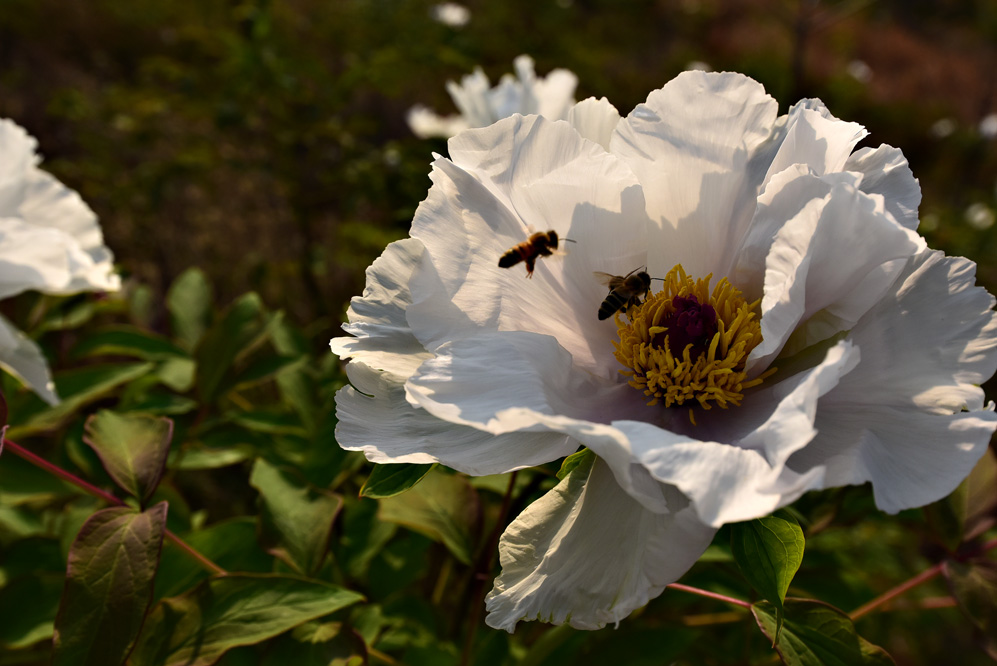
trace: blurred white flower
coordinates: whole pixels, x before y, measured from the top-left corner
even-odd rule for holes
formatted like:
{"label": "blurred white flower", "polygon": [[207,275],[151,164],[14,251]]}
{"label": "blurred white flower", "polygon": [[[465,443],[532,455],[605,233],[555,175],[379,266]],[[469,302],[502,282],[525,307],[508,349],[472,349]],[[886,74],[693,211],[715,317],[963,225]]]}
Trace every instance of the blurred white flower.
{"label": "blurred white flower", "polygon": [[846,70],[849,76],[862,83],[867,83],[872,80],[873,73],[872,69],[865,61],[855,59],[849,62],[846,67]]}
{"label": "blurred white flower", "polygon": [[[104,244],[96,216],[80,197],[38,166],[37,143],[24,129],[7,119],[0,119],[0,298],[7,298],[29,290],[52,294],[70,294],[86,290],[107,291],[119,289],[120,282],[113,269],[111,252]],[[46,361],[39,347],[4,318],[0,316],[0,366],[18,377],[41,397],[51,404],[58,402]]]}
{"label": "blurred white flower", "polygon": [[[346,337],[332,340],[332,351],[347,359],[351,384],[337,394],[338,442],[375,462],[440,463],[472,475],[498,474],[556,460],[586,446],[593,454],[509,525],[500,542],[501,573],[487,599],[488,625],[512,631],[519,621],[536,619],[590,629],[620,620],[675,581],[697,560],[721,525],[767,515],[813,489],[870,482],[878,506],[889,513],[929,503],[951,493],[985,451],[997,419],[979,386],[997,367],[997,323],[990,294],[974,285],[974,263],[930,250],[916,232],[920,189],[900,151],[889,146],[853,150],[866,133],[861,126],[834,118],[819,100],[804,100],[779,117],[776,103],[757,82],[738,74],[687,72],[655,91],[624,120],[606,100],[584,100],[561,122],[518,115],[450,139],[450,159],[436,158],[432,188],[414,216],[410,238],[391,244],[367,271],[367,289],[351,305]],[[623,275],[642,268],[664,281],[641,305],[602,322],[596,314],[608,292],[592,273]],[[551,229],[574,241],[565,256],[541,258],[530,281],[520,267],[499,268],[497,259],[533,230]]]}
{"label": "blurred white flower", "polygon": [[945,138],[953,134],[957,127],[956,122],[951,118],[945,117],[947,118],[942,118],[933,123],[929,129],[929,133],[932,137],[940,139]]}
{"label": "blurred white flower", "polygon": [[688,62],[685,69],[688,71],[701,71],[708,72],[713,70],[710,64],[703,61],[695,60]]}
{"label": "blurred white flower", "polygon": [[920,223],[917,229],[922,232],[932,232],[938,229],[939,223],[939,216],[935,213],[929,213],[921,215]]}
{"label": "blurred white flower", "polygon": [[997,112],[984,117],[979,124],[979,131],[982,136],[987,139],[992,139],[997,138]]}
{"label": "blurred white flower", "polygon": [[472,14],[468,8],[460,4],[453,2],[445,2],[433,6],[431,9],[431,14],[434,20],[445,25],[456,28],[464,27],[470,20]]}
{"label": "blurred white flower", "polygon": [[421,138],[453,136],[467,128],[485,127],[500,119],[516,114],[538,114],[553,120],[565,119],[574,102],[574,93],[578,78],[571,72],[563,69],[555,69],[545,78],[535,76],[533,59],[523,54],[514,60],[515,77],[506,73],[495,87],[491,87],[489,80],[479,67],[470,75],[464,76],[460,84],[451,81],[447,83],[447,89],[461,114],[443,117],[422,106],[415,106],[409,111],[408,122],[414,133]]}
{"label": "blurred white flower", "polygon": [[981,202],[976,202],[967,207],[964,213],[965,220],[973,228],[982,231],[988,229],[994,225],[995,221],[995,214],[993,209]]}

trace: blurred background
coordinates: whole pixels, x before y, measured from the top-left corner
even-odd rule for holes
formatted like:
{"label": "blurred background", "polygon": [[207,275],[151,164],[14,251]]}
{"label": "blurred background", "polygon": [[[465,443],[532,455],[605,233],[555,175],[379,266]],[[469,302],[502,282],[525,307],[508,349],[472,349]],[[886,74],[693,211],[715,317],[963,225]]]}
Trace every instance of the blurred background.
{"label": "blurred background", "polygon": [[997,4],[991,0],[575,0],[464,2],[463,25],[445,25],[432,3],[422,0],[174,0],[3,0],[0,4],[0,116],[11,117],[38,138],[48,168],[93,206],[123,270],[163,294],[173,278],[191,265],[208,271],[223,302],[251,288],[301,322],[323,329],[316,345],[335,334],[347,299],[363,290],[363,270],[389,241],[405,235],[415,207],[426,194],[431,150],[445,151],[445,143],[415,139],[405,121],[406,111],[417,102],[444,114],[456,111],[443,86],[480,65],[495,83],[521,52],[535,57],[538,76],[561,66],[579,75],[578,98],[607,96],[624,115],[678,72],[692,67],[740,71],[758,79],[785,109],[800,97],[819,96],[838,117],[862,123],[871,132],[864,145],[887,143],[902,148],[923,188],[922,232],[933,246],[977,260],[984,285],[997,286],[993,225],[997,182]]}
{"label": "blurred background", "polygon": [[[444,140],[417,140],[406,124],[406,112],[417,103],[443,114],[456,112],[444,86],[481,66],[494,83],[523,52],[534,57],[540,77],[560,66],[578,74],[577,99],[605,96],[625,115],[653,90],[687,68],[740,71],[762,82],[784,110],[801,97],[820,97],[836,116],[861,123],[871,132],[862,145],[890,144],[902,148],[923,190],[920,230],[931,246],[977,261],[980,283],[997,293],[997,3],[993,0],[465,0],[449,24],[429,0],[0,0],[0,116],[14,119],[38,139],[46,168],[79,193],[99,215],[106,239],[126,277],[129,319],[144,329],[167,335],[182,309],[166,297],[172,283],[191,266],[203,270],[215,293],[198,302],[227,304],[251,289],[261,295],[252,312],[282,309],[298,332],[273,341],[281,360],[298,353],[319,389],[307,414],[290,384],[251,391],[200,390],[201,400],[159,408],[177,418],[176,446],[217,440],[249,448],[221,462],[185,462],[170,500],[177,531],[253,513],[256,494],[245,481],[248,461],[257,456],[297,467],[310,485],[341,491],[347,506],[332,543],[336,563],[360,562],[342,577],[372,602],[350,619],[370,645],[406,664],[456,663],[461,624],[470,608],[447,587],[458,571],[468,590],[490,577],[449,559],[441,545],[404,529],[381,536],[372,508],[354,499],[369,467],[332,447],[333,392],[345,381],[327,350],[328,339],[339,334],[348,300],[363,291],[365,269],[389,241],[406,236],[414,210],[428,190],[432,151],[446,152]],[[474,663],[548,663],[705,664],[776,663],[766,641],[744,616],[671,592],[615,629],[583,633],[531,623],[512,636],[480,630]],[[807,519],[807,556],[792,590],[850,610],[937,561],[945,551],[944,525],[954,524],[944,506],[887,517],[874,510],[867,487],[807,495],[795,508]],[[862,636],[887,648],[900,664],[992,663],[972,646],[976,635],[938,582],[907,603],[859,622]],[[99,475],[99,466],[81,453],[79,402],[31,430],[30,413],[21,409],[21,431],[78,467]],[[683,581],[747,598],[750,592],[724,550],[722,537]],[[468,533],[496,517],[505,481],[473,480],[483,504],[467,522]],[[524,475],[512,515],[551,484],[556,464],[545,477]],[[65,351],[82,336],[52,326],[44,339],[50,356],[66,361]],[[281,420],[245,419],[257,403],[280,398]],[[120,404],[136,410],[146,394],[128,387]],[[50,567],[57,600],[65,560],[54,557]],[[67,454],[50,430],[68,423]],[[274,565],[262,551],[252,551],[263,571]],[[211,359],[214,348],[201,342],[198,363]],[[189,396],[193,380],[169,386]],[[27,297],[21,319],[30,319],[35,303]],[[482,553],[494,553],[485,538],[476,537]],[[225,346],[221,333],[208,341]]]}

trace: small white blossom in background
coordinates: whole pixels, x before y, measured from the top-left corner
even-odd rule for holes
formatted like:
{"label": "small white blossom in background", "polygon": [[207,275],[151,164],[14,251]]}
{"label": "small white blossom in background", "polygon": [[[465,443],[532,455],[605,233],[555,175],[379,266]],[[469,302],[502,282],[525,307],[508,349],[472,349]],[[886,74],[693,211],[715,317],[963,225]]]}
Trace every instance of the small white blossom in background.
{"label": "small white blossom in background", "polygon": [[466,129],[484,127],[514,114],[537,114],[553,120],[566,119],[573,104],[577,78],[571,71],[556,68],[545,77],[537,77],[534,70],[534,62],[529,56],[521,55],[514,60],[515,76],[505,74],[496,86],[492,87],[487,76],[479,67],[472,74],[464,76],[459,84],[452,81],[447,83],[447,89],[461,114],[443,117],[422,106],[415,106],[408,112],[408,123],[414,133],[421,138],[453,136]]}
{"label": "small white blossom in background", "polygon": [[[332,340],[332,350],[345,359],[351,384],[337,394],[338,442],[378,463],[440,463],[471,475],[498,474],[555,461],[586,447],[584,460],[508,526],[498,545],[502,570],[486,600],[488,625],[512,632],[519,621],[539,620],[591,630],[621,620],[680,578],[702,554],[722,525],[767,515],[811,490],[870,482],[877,507],[891,513],[936,501],[954,491],[986,450],[997,420],[979,385],[997,369],[997,317],[992,296],[975,285],[974,262],[930,250],[917,232],[920,188],[900,150],[885,145],[854,150],[865,128],[835,118],[819,100],[802,100],[784,115],[759,83],[736,73],[684,72],[623,118],[606,100],[585,100],[572,109],[566,122],[517,115],[450,139],[449,158],[435,159],[429,193],[414,215],[410,238],[390,244],[368,270],[366,290],[352,301],[345,337]],[[541,256],[530,280],[521,265],[499,268],[498,260],[533,231],[551,230],[574,241],[562,256]],[[594,272],[624,275],[644,268],[654,284],[644,303],[602,319],[603,301],[613,300]]]}
{"label": "small white blossom in background", "polygon": [[704,61],[694,60],[687,63],[685,70],[689,71],[700,71],[709,72],[713,70],[712,66]]}
{"label": "small white blossom in background", "polygon": [[984,117],[979,124],[979,131],[982,136],[987,139],[992,139],[997,138],[997,112]]}
{"label": "small white blossom in background", "polygon": [[866,83],[870,82],[873,76],[873,71],[867,63],[861,60],[856,59],[849,62],[846,67],[846,73],[860,83]]}
{"label": "small white blossom in background", "polygon": [[[0,119],[0,298],[7,298],[31,290],[58,295],[70,294],[82,291],[110,291],[119,289],[120,279],[114,272],[111,252],[104,244],[96,216],[75,192],[38,167],[37,143],[24,129],[7,119]],[[52,405],[58,402],[48,365],[39,347],[4,318],[0,316],[0,366],[18,377],[41,397]]]}
{"label": "small white blossom in background", "polygon": [[930,136],[939,139],[945,138],[953,134],[957,127],[956,122],[951,118],[942,118],[934,122],[929,129]]}
{"label": "small white blossom in background", "polygon": [[967,223],[975,229],[982,231],[988,229],[994,225],[995,221],[995,211],[982,202],[976,202],[967,207],[964,213],[964,217]]}
{"label": "small white blossom in background", "polygon": [[467,25],[471,17],[471,11],[466,7],[457,3],[451,2],[447,2],[435,5],[431,9],[431,15],[434,20],[440,23],[451,27],[458,28]]}

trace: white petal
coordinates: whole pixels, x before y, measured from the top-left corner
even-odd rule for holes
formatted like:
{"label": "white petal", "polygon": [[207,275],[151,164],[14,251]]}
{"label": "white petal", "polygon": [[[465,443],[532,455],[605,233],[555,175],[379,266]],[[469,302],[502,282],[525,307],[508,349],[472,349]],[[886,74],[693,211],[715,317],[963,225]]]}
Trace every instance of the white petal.
{"label": "white petal", "polygon": [[447,90],[469,127],[486,127],[499,118],[494,117],[491,109],[488,95],[490,86],[488,78],[480,68],[476,68],[472,74],[463,76],[460,85],[448,80],[446,85]]}
{"label": "white petal", "polygon": [[90,256],[84,252],[71,236],[57,229],[36,226],[17,218],[0,218],[0,298],[5,298],[31,289],[54,294],[70,293],[79,289],[73,289],[76,278],[87,274],[94,266]]}
{"label": "white petal", "polygon": [[338,423],[335,436],[341,447],[348,450],[362,451],[370,461],[380,463],[421,463],[438,462],[471,475],[499,474],[526,467],[543,464],[570,454],[578,448],[578,444],[562,434],[549,432],[517,433],[496,436],[481,430],[440,420],[424,410],[413,407],[406,402],[404,387],[387,374],[378,372],[355,360],[347,365],[347,373],[353,385],[342,388],[336,395]]}
{"label": "white petal", "polygon": [[422,362],[432,357],[413,335],[406,320],[406,309],[412,301],[409,285],[412,275],[421,264],[424,248],[417,239],[405,239],[388,245],[384,252],[366,271],[367,283],[363,295],[352,299],[348,313],[349,323],[343,326],[343,330],[355,337],[342,337],[333,339],[330,344],[333,352],[343,358],[353,358],[373,368],[392,373],[400,382],[412,375]]}
{"label": "white petal", "polygon": [[0,316],[0,366],[17,377],[40,397],[51,405],[59,404],[59,399],[55,392],[55,387],[46,360],[39,347],[15,327],[6,319]]}
{"label": "white petal", "polygon": [[0,217],[12,216],[19,210],[24,197],[25,177],[41,160],[36,153],[37,141],[22,128],[8,119],[0,119],[0,191]]}
{"label": "white petal", "polygon": [[826,486],[872,482],[878,506],[888,512],[923,505],[947,495],[967,475],[987,445],[996,424],[993,412],[983,410],[983,391],[977,386],[997,369],[997,315],[991,309],[995,301],[984,289],[973,286],[975,265],[966,259],[944,257],[941,252],[925,251],[912,258],[889,295],[865,315],[849,336],[862,350],[863,363],[820,402],[817,420],[819,436],[789,461],[796,468],[827,465]]}
{"label": "white petal", "polygon": [[821,175],[841,171],[857,142],[867,135],[865,129],[856,123],[841,121],[833,117],[820,100],[808,99],[797,103],[789,111],[784,135],[778,151],[769,168],[769,178],[789,167],[798,164],[806,165],[814,174]]}
{"label": "white petal", "polygon": [[574,93],[578,80],[575,74],[565,69],[554,69],[546,77],[537,81],[534,85],[532,93],[536,100],[537,106],[536,113],[552,120],[564,120],[568,118],[568,114],[574,103]]}
{"label": "white petal", "polygon": [[726,276],[754,211],[757,194],[769,163],[764,159],[756,163],[777,122],[777,104],[757,82],[738,74],[720,73],[684,72],[650,96],[619,124],[609,147],[629,164],[643,184],[650,217],[663,227],[660,238],[652,238],[648,271],[659,277],[680,261],[690,275],[703,276],[712,271],[716,277]]}
{"label": "white petal", "polygon": [[[895,280],[903,266],[902,260],[923,247],[923,241],[913,232],[899,225],[885,210],[880,195],[867,195],[853,187],[846,173],[820,178],[807,175],[799,178],[825,181],[830,191],[821,199],[812,199],[778,231],[766,259],[765,286],[761,321],[763,341],[751,352],[748,369],[766,368],[781,351],[791,354],[854,325],[862,314],[880,298]],[[787,348],[790,333],[795,337]]]}
{"label": "white petal", "polygon": [[598,460],[592,464],[579,467],[544,496],[532,504],[508,527],[499,544],[502,571],[486,600],[488,626],[512,632],[519,621],[539,620],[559,624],[566,622],[577,629],[597,629],[622,619],[660,594],[666,585],[675,581],[692,566],[711,541],[716,530],[702,525],[688,508],[669,514],[652,514],[621,491],[605,464]]}
{"label": "white petal", "polygon": [[900,150],[886,145],[881,145],[876,149],[864,148],[853,153],[846,162],[844,169],[862,174],[860,189],[866,193],[883,195],[887,210],[906,228],[916,231],[918,224],[918,209],[921,199],[921,194],[918,182],[914,177],[906,159]]}
{"label": "white petal", "polygon": [[407,121],[414,134],[420,138],[429,138],[438,137],[449,138],[468,128],[468,122],[460,115],[440,116],[426,107],[417,105],[411,108],[407,115]]}
{"label": "white petal", "polygon": [[[719,441],[699,441],[699,427],[687,427],[685,435],[663,432],[646,423],[614,422],[614,426],[628,437],[634,460],[647,469],[654,479],[678,488],[691,500],[700,520],[706,524],[716,526],[763,516],[792,502],[809,489],[819,486],[823,471],[803,469],[799,472],[786,468],[786,460],[815,436],[814,420],[819,400],[856,366],[858,359],[857,349],[843,341],[830,349],[819,366],[768,387],[768,394],[747,396],[741,408],[721,414],[704,415],[700,420],[719,423],[702,428],[702,439],[717,434]],[[617,478],[627,471],[617,469]],[[584,437],[575,437],[587,445]]]}
{"label": "white petal", "polygon": [[621,118],[616,108],[604,97],[597,99],[591,97],[574,105],[569,111],[567,120],[583,137],[597,143],[608,151],[612,135]]}
{"label": "white petal", "polygon": [[[422,343],[431,350],[446,341],[488,330],[525,330],[554,335],[579,363],[605,376],[615,376],[619,367],[605,349],[616,328],[611,321],[598,322],[597,311],[608,290],[592,274],[597,270],[620,275],[645,265],[647,222],[640,188],[626,166],[595,144],[584,139],[565,122],[551,122],[535,116],[515,116],[480,130],[470,130],[450,140],[450,151],[456,164],[441,158],[434,165],[432,189],[416,213],[411,234],[425,244],[432,266],[420,271],[411,282],[414,302],[407,312],[409,324]],[[507,250],[526,240],[532,231],[551,229],[572,241],[561,244],[563,255],[539,259],[532,280],[525,279],[525,267],[498,268],[498,260]]]}

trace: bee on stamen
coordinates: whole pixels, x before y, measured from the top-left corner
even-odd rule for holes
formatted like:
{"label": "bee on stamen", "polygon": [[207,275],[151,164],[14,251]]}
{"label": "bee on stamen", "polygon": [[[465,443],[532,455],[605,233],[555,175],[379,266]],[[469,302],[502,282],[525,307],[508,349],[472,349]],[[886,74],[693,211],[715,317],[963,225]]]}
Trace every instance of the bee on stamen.
{"label": "bee on stamen", "polygon": [[628,312],[631,306],[639,305],[650,289],[651,280],[661,278],[652,278],[643,270],[635,269],[625,276],[619,276],[601,272],[594,273],[601,283],[608,287],[610,291],[600,306],[598,313],[598,319],[605,320],[623,308]]}
{"label": "bee on stamen", "polygon": [[[527,271],[526,278],[531,278],[538,258],[555,254],[559,241],[557,231],[549,230],[545,232],[534,232],[527,240],[511,248],[501,256],[498,263],[499,267],[506,268],[512,267],[520,262],[525,262]],[[570,242],[576,242],[571,239],[564,238],[563,241]]]}

